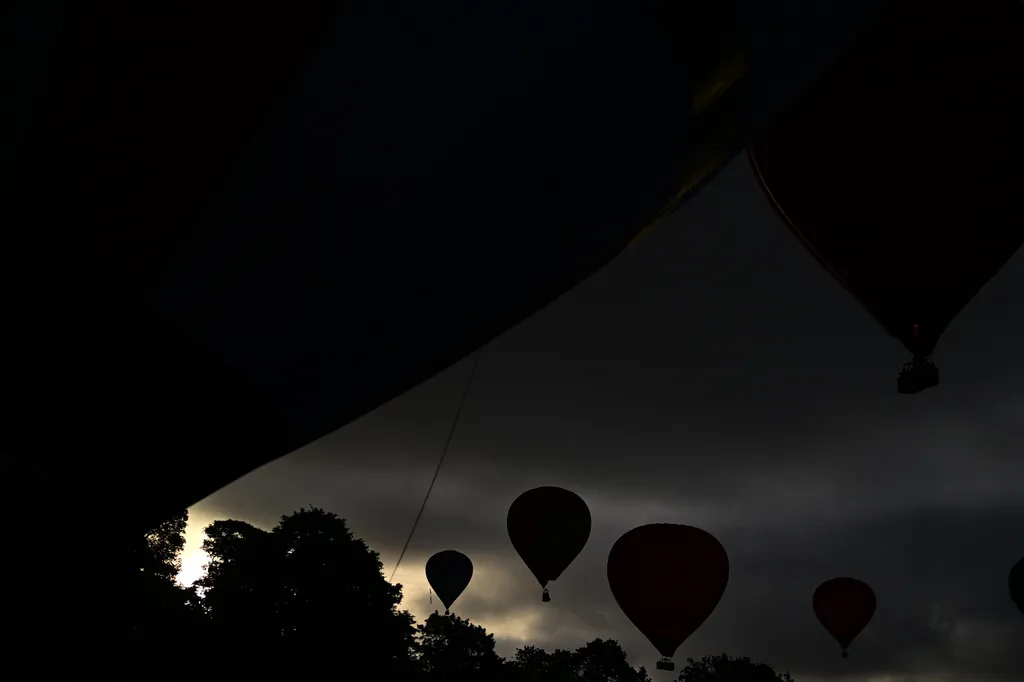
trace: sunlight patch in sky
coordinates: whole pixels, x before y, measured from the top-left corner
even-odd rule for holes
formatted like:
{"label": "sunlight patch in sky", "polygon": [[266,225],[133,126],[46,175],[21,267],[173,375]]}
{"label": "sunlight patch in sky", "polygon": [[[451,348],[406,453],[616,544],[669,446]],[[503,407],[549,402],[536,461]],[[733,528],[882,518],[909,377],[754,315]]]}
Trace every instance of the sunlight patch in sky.
{"label": "sunlight patch in sky", "polygon": [[194,507],[189,510],[189,516],[185,534],[186,540],[181,556],[181,566],[177,578],[178,582],[185,586],[189,586],[205,575],[205,565],[210,558],[202,550],[202,544],[206,537],[204,531],[205,527],[211,524],[216,519],[201,510]]}

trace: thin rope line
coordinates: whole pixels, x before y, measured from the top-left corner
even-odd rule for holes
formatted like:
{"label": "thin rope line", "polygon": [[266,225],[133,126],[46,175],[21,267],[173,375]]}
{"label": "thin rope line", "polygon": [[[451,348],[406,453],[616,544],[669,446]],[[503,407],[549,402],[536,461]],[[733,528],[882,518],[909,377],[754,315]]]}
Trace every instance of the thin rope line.
{"label": "thin rope line", "polygon": [[455,433],[474,377],[483,351],[482,347],[476,354],[465,386],[463,391],[451,426],[439,460],[426,494],[418,512],[406,541],[388,582],[392,582],[395,575],[406,553],[433,489]]}

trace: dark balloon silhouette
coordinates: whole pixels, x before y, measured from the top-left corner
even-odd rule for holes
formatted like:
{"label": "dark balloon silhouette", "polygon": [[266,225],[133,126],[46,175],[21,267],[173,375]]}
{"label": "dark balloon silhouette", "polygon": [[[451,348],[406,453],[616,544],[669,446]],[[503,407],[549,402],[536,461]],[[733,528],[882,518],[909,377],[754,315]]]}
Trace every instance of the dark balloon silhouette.
{"label": "dark balloon silhouette", "polygon": [[431,556],[426,563],[425,571],[428,582],[446,608],[445,614],[449,615],[451,606],[463,592],[470,582],[473,574],[473,564],[467,556],[455,550],[444,550]]}
{"label": "dark balloon silhouette", "polygon": [[608,558],[608,580],[613,595],[621,609],[664,658],[657,664],[658,669],[671,670],[675,667],[670,660],[680,645],[701,626],[716,608],[724,593],[729,579],[729,560],[725,549],[715,537],[706,531],[691,526],[670,524],[653,524],[634,528],[615,541]]}
{"label": "dark balloon silhouette", "polygon": [[513,547],[543,588],[542,601],[551,601],[547,586],[550,581],[556,580],[580,553],[589,539],[591,528],[591,514],[585,501],[573,492],[557,487],[544,486],[526,491],[516,498],[510,506],[507,516],[507,531]]}
{"label": "dark balloon silhouette", "polygon": [[1011,569],[1009,575],[1009,591],[1010,597],[1020,611],[1024,614],[1024,558],[1021,558]]}
{"label": "dark balloon silhouette", "polygon": [[870,622],[876,610],[876,597],[871,587],[862,581],[846,576],[825,581],[815,590],[812,600],[813,609],[818,619],[825,629],[835,638],[842,648],[842,657],[847,658],[850,644]]}
{"label": "dark balloon silhouette", "polygon": [[[761,186],[780,216],[811,253],[913,357],[900,374],[898,391],[912,394],[938,384],[938,370],[929,358],[946,327],[1024,242],[1024,194],[1020,189],[1020,160],[1024,155],[1024,139],[1019,129],[1024,113],[1020,84],[1024,79],[1024,4],[1018,0],[982,0],[968,5],[950,0],[897,0],[842,58],[773,127],[750,147],[750,156]],[[978,333],[999,333],[989,328]]]}

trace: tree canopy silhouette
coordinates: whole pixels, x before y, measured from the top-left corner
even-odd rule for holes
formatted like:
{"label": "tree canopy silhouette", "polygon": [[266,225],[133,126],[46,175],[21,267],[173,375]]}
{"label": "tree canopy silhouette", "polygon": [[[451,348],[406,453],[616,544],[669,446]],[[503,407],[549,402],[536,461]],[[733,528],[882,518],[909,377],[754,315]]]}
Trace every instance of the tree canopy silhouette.
{"label": "tree canopy silhouette", "polygon": [[125,601],[125,620],[129,627],[126,633],[126,648],[118,658],[124,662],[146,659],[153,651],[181,638],[183,634],[194,636],[202,634],[206,624],[206,617],[202,602],[195,589],[181,586],[176,579],[181,567],[180,556],[185,544],[185,532],[188,516],[186,510],[136,540],[130,554],[130,564],[119,567],[113,581],[134,598]]}
{"label": "tree canopy silhouette", "polygon": [[557,649],[549,653],[535,646],[526,646],[518,649],[509,664],[514,672],[512,678],[518,682],[561,682],[567,680],[582,682],[652,682],[644,668],[635,669],[628,663],[625,652],[616,641],[598,638],[573,651]]}
{"label": "tree canopy silhouette", "polygon": [[332,513],[312,507],[282,517],[277,526],[268,532],[241,521],[217,521],[209,526],[203,548],[210,558],[206,576],[198,581],[217,638],[245,650],[257,647],[275,663],[287,661],[292,670],[299,661],[303,669],[318,669],[341,660],[360,663],[384,676],[410,674],[415,633],[411,614],[399,610],[403,587],[386,582],[379,556],[353,535],[344,520]]}
{"label": "tree canopy silhouette", "polygon": [[503,676],[505,661],[496,654],[494,637],[483,628],[455,615],[440,615],[435,611],[425,622],[417,627],[416,658],[424,680],[460,682],[474,680],[495,680]]}
{"label": "tree canopy silhouette", "polygon": [[189,513],[185,511],[165,521],[141,538],[136,548],[140,567],[143,572],[174,580],[181,568],[180,554],[185,544],[185,533]]}
{"label": "tree canopy silhouette", "polygon": [[794,682],[788,672],[778,673],[769,666],[763,663],[753,661],[749,658],[733,658],[723,653],[715,656],[706,656],[699,660],[687,658],[687,664],[678,677],[678,682]]}

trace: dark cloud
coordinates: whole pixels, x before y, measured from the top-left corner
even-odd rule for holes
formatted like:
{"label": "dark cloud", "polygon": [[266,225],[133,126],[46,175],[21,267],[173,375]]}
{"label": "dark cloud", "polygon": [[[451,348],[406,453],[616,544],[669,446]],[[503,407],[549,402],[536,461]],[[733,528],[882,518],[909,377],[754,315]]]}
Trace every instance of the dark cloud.
{"label": "dark cloud", "polygon": [[[1022,258],[1013,260],[950,328],[938,356],[944,386],[915,397],[895,395],[894,378],[907,354],[802,251],[764,204],[741,158],[664,226],[603,271],[486,348],[443,473],[396,580],[406,584],[406,603],[420,618],[431,610],[421,567],[431,552],[450,547],[470,553],[478,569],[456,611],[495,632],[505,654],[524,642],[572,648],[596,636],[620,639],[636,663],[651,667],[657,655],[616,608],[603,573],[608,550],[618,535],[641,523],[664,521],[698,524],[721,538],[732,558],[732,582],[719,609],[679,652],[681,658],[726,650],[791,670],[803,682],[992,682],[1024,679],[1024,620],[1007,598],[1006,573],[1024,551],[1024,464],[1019,445],[1024,435],[1024,366],[1013,355],[1024,334],[1014,303],[1024,292]],[[348,427],[229,486],[193,508],[198,521],[231,516],[270,526],[282,514],[311,503],[339,512],[380,553],[389,575],[432,474],[470,368],[467,360]],[[553,603],[541,605],[539,587],[509,547],[503,524],[509,502],[527,487],[550,484],[567,486],[586,497],[594,514],[594,533],[588,547],[552,589]],[[879,595],[879,613],[846,662],[810,613],[810,594],[819,581],[847,573],[869,580]]]}

